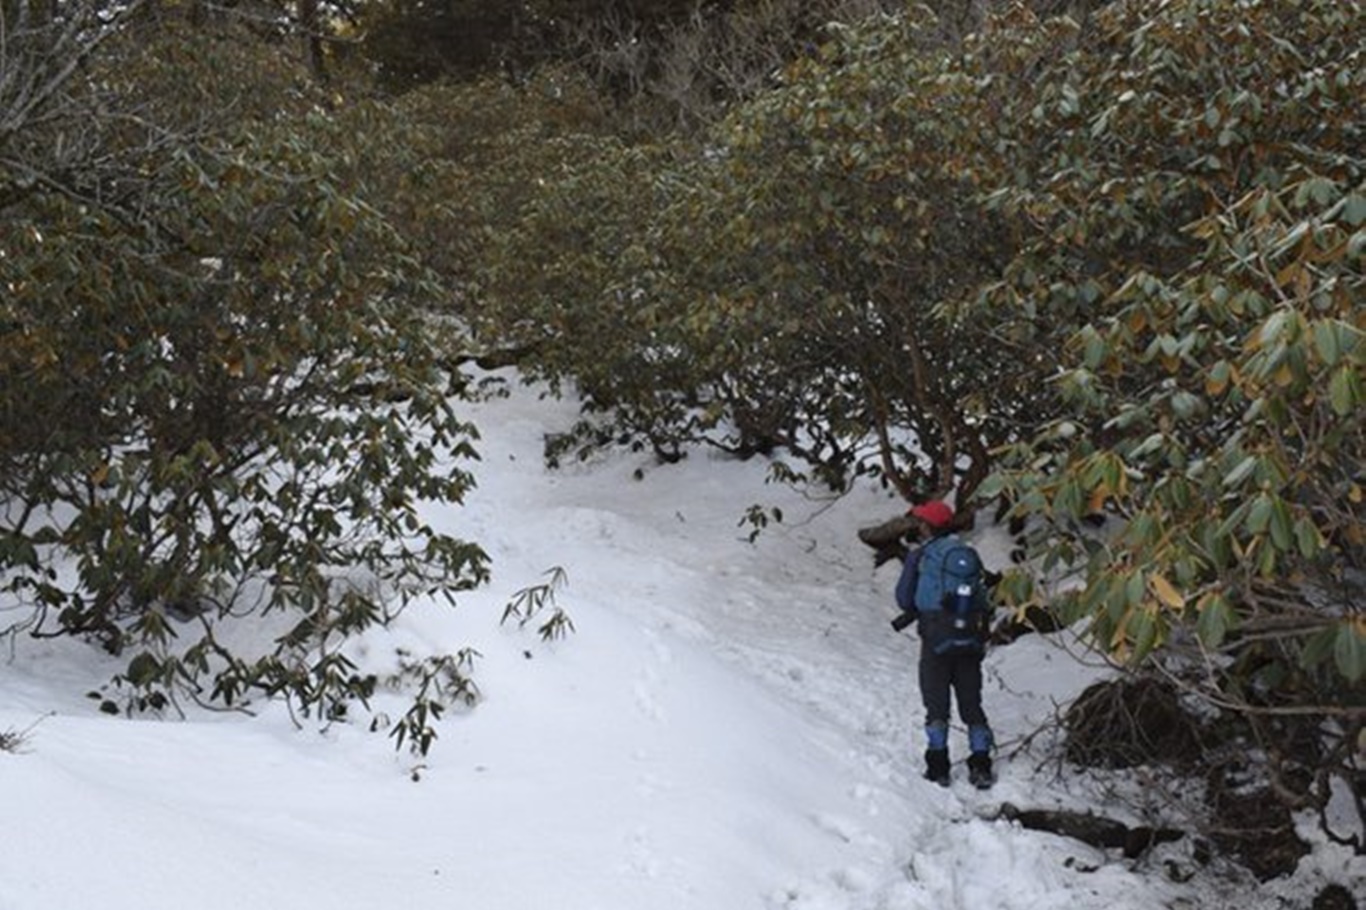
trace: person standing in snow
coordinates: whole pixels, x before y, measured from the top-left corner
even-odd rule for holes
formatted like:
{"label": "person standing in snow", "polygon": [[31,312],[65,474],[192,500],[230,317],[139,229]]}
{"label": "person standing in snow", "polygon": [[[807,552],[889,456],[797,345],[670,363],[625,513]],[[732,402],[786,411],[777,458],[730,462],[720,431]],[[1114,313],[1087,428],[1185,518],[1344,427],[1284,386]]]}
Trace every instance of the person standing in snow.
{"label": "person standing in snow", "polygon": [[898,631],[915,621],[920,635],[919,683],[926,714],[927,747],[924,778],[948,787],[951,767],[948,745],[951,699],[956,700],[959,716],[967,728],[970,753],[967,763],[971,783],[979,788],[989,788],[994,780],[990,753],[994,738],[982,705],[982,663],[991,610],[979,555],[953,531],[954,511],[946,502],[935,500],[912,507],[908,513],[919,525],[921,545],[907,552],[895,590],[895,600],[902,613],[892,624]]}

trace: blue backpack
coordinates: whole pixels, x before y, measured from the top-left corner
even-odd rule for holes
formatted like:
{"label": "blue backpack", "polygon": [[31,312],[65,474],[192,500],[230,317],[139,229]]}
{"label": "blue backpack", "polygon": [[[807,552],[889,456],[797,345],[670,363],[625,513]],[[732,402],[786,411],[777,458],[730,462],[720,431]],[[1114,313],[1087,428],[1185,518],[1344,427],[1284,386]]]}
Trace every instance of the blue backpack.
{"label": "blue backpack", "polygon": [[919,554],[917,583],[914,598],[919,617],[920,634],[926,646],[936,654],[982,654],[989,631],[991,610],[980,557],[976,550],[951,534],[935,538],[923,546]]}

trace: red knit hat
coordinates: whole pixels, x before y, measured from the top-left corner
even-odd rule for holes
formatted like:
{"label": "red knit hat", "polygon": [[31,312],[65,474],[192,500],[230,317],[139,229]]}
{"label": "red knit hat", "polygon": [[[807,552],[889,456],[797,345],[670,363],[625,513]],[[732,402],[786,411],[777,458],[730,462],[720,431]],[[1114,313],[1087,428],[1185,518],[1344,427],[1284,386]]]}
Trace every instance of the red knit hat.
{"label": "red knit hat", "polygon": [[906,513],[922,520],[932,528],[939,529],[948,527],[954,519],[954,511],[948,504],[940,500],[933,500],[913,507]]}

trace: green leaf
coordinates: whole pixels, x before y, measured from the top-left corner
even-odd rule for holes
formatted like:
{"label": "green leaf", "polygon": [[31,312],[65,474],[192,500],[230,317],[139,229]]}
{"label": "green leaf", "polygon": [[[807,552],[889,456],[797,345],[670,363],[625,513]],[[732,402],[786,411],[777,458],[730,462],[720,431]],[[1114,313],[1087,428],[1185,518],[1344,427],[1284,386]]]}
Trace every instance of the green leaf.
{"label": "green leaf", "polygon": [[1273,578],[1277,573],[1277,550],[1274,546],[1268,545],[1263,545],[1259,551],[1258,572],[1265,578]]}
{"label": "green leaf", "polygon": [[1144,512],[1134,517],[1125,533],[1125,538],[1129,545],[1140,551],[1145,551],[1160,537],[1161,529],[1159,524],[1151,514]]}
{"label": "green leaf", "polygon": [[1359,226],[1366,221],[1366,196],[1355,192],[1347,195],[1343,201],[1342,218],[1348,224],[1353,227]]}
{"label": "green leaf", "polygon": [[1256,466],[1258,458],[1254,455],[1247,456],[1224,477],[1223,483],[1224,487],[1234,487],[1239,485],[1253,470]]}
{"label": "green leaf", "polygon": [[1083,362],[1088,369],[1093,370],[1097,369],[1103,361],[1107,352],[1105,341],[1092,325],[1087,324],[1079,333],[1083,348]]}
{"label": "green leaf", "polygon": [[1214,396],[1222,394],[1228,387],[1232,372],[1230,364],[1225,360],[1219,360],[1207,371],[1205,386],[1207,394]]}
{"label": "green leaf", "polygon": [[1242,501],[1235,507],[1218,527],[1213,532],[1215,540],[1210,543],[1229,537],[1244,520],[1250,510],[1251,501]]}
{"label": "green leaf", "polygon": [[980,484],[974,494],[974,499],[984,502],[991,502],[1000,496],[1009,487],[1009,482],[1006,476],[999,472],[993,472]]}
{"label": "green leaf", "polygon": [[1319,630],[1309,637],[1305,644],[1300,656],[1300,665],[1307,670],[1312,670],[1329,657],[1333,653],[1338,632],[1337,628],[1331,626]]}
{"label": "green leaf", "polygon": [[1338,627],[1333,648],[1334,662],[1340,673],[1351,683],[1359,681],[1366,672],[1366,634],[1358,628],[1359,623],[1349,621],[1343,623]]}
{"label": "green leaf", "polygon": [[1289,550],[1292,546],[1292,518],[1288,507],[1283,499],[1276,497],[1273,506],[1270,524],[1271,538],[1276,547],[1281,550]]}
{"label": "green leaf", "polygon": [[1258,551],[1257,568],[1258,573],[1263,578],[1272,578],[1276,577],[1277,564],[1276,555],[1276,548],[1265,545]]}
{"label": "green leaf", "polygon": [[1112,623],[1118,622],[1128,608],[1127,590],[1124,578],[1116,576],[1110,576],[1101,591],[1097,592],[1103,600],[1104,608],[1104,614]]}
{"label": "green leaf", "polygon": [[1284,330],[1289,314],[1284,310],[1277,310],[1262,323],[1259,332],[1260,344],[1264,347],[1269,347],[1277,341]]}
{"label": "green leaf", "polygon": [[1294,201],[1297,207],[1303,206],[1305,202],[1311,199],[1317,204],[1324,205],[1331,201],[1337,193],[1337,184],[1329,178],[1319,176],[1306,179],[1299,187],[1296,193]]}
{"label": "green leaf", "polygon": [[153,655],[143,652],[134,657],[131,661],[124,675],[132,685],[140,688],[148,685],[156,679],[160,670],[160,664]]}
{"label": "green leaf", "polygon": [[1269,494],[1262,492],[1253,501],[1245,523],[1246,530],[1253,535],[1266,533],[1270,524],[1275,504]]}
{"label": "green leaf", "polygon": [[1075,477],[1069,475],[1063,482],[1054,497],[1053,503],[1056,511],[1064,515],[1073,516],[1080,516],[1086,501],[1080,484]]}
{"label": "green leaf", "polygon": [[1141,662],[1157,645],[1161,637],[1160,623],[1153,612],[1145,609],[1139,609],[1131,612],[1126,630],[1132,641],[1133,652],[1131,660],[1135,663]]}
{"label": "green leaf", "polygon": [[1297,546],[1301,556],[1307,559],[1312,559],[1320,552],[1323,546],[1323,539],[1313,521],[1307,517],[1301,517],[1295,524],[1294,530]]}
{"label": "green leaf", "polygon": [[1171,399],[1172,409],[1176,417],[1182,420],[1188,420],[1198,415],[1202,409],[1203,402],[1199,397],[1185,391],[1178,391]]}
{"label": "green leaf", "polygon": [[1335,364],[1341,355],[1342,349],[1340,338],[1340,326],[1335,322],[1328,320],[1323,320],[1314,323],[1314,335],[1315,345],[1319,355],[1326,365],[1331,366]]}
{"label": "green leaf", "polygon": [[1350,362],[1341,364],[1334,372],[1330,380],[1329,395],[1331,405],[1337,416],[1348,417],[1362,401],[1361,375],[1357,366]]}
{"label": "green leaf", "polygon": [[1147,580],[1145,574],[1141,571],[1136,571],[1129,576],[1125,584],[1124,595],[1126,606],[1136,606],[1142,603],[1147,587]]}
{"label": "green leaf", "polygon": [[1199,639],[1206,648],[1215,649],[1222,643],[1233,624],[1232,608],[1223,594],[1212,594],[1202,599],[1196,629]]}

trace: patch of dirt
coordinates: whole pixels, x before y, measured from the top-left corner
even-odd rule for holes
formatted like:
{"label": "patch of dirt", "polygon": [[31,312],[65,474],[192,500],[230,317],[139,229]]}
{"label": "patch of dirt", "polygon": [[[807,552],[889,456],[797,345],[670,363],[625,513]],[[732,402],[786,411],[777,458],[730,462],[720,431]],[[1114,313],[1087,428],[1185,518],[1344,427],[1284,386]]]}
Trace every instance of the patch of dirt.
{"label": "patch of dirt", "polygon": [[1300,859],[1311,849],[1297,834],[1291,812],[1269,788],[1240,786],[1235,773],[1222,769],[1211,772],[1207,797],[1211,812],[1211,839],[1221,852],[1234,858],[1262,881],[1293,873]]}
{"label": "patch of dirt", "polygon": [[1084,767],[1116,769],[1155,764],[1188,768],[1199,760],[1202,752],[1197,721],[1184,709],[1174,687],[1159,680],[1144,678],[1122,678],[1093,684],[1069,707],[1063,719],[1066,759]]}

